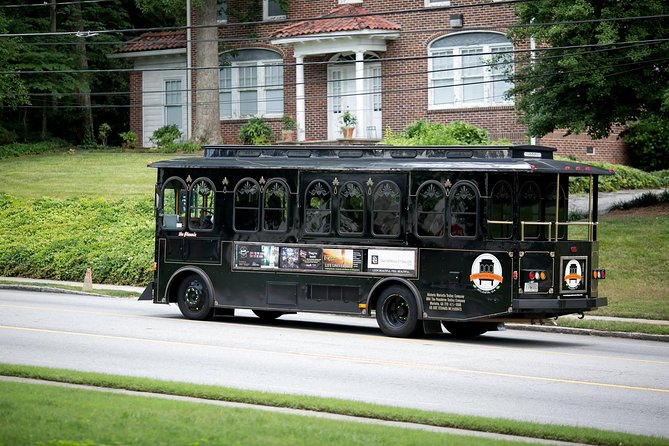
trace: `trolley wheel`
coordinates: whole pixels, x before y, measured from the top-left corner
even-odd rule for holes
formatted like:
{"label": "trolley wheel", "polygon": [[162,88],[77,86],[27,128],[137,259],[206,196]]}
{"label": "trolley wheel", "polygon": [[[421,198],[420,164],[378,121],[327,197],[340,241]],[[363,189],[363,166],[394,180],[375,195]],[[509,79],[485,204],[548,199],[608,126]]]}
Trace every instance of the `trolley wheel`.
{"label": "trolley wheel", "polygon": [[486,323],[460,322],[450,322],[442,321],[444,328],[455,337],[466,338],[476,337],[485,333],[491,329],[491,325]]}
{"label": "trolley wheel", "polygon": [[383,291],[379,297],[376,307],[376,316],[377,322],[383,333],[388,336],[397,337],[408,337],[414,335],[418,329],[417,304],[414,295],[405,286],[395,285],[389,287]]}
{"label": "trolley wheel", "polygon": [[182,313],[186,318],[194,320],[206,320],[211,318],[213,314],[212,297],[209,289],[206,283],[200,275],[196,274],[190,274],[183,280],[179,286],[177,300],[179,308]]}
{"label": "trolley wheel", "polygon": [[276,319],[286,313],[280,311],[264,310],[252,310],[255,315],[260,319],[263,321],[271,321]]}

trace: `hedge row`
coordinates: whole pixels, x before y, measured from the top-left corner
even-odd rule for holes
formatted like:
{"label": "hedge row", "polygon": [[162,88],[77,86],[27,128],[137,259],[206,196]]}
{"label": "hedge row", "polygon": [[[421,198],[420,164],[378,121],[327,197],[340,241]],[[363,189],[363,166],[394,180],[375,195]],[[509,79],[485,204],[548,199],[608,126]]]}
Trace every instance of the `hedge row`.
{"label": "hedge row", "polygon": [[153,241],[154,231],[152,199],[126,199],[115,201],[106,201],[102,199],[80,199],[60,200],[52,199],[20,200],[0,193],[0,219],[3,223],[0,227],[0,275],[78,281],[82,281],[87,268],[92,268],[93,282],[135,285],[146,285],[151,279],[150,265],[153,258]]}
{"label": "hedge row", "polygon": [[[599,162],[589,162],[589,164],[608,170],[614,169],[614,175],[599,177],[599,192],[612,192],[621,190],[636,189],[656,189],[669,188],[669,171],[647,172],[628,166]],[[589,179],[586,177],[573,177],[570,182],[570,193],[582,193],[587,191],[589,186]]]}
{"label": "hedge row", "polygon": [[37,155],[67,150],[69,146],[67,142],[57,139],[31,143],[14,143],[6,145],[0,145],[0,159],[7,158],[29,155]]}

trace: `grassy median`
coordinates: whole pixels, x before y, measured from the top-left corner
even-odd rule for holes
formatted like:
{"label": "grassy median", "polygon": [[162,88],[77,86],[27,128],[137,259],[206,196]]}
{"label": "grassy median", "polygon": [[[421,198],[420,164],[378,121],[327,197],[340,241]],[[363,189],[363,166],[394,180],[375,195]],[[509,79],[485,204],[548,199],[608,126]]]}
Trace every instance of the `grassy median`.
{"label": "grassy median", "polygon": [[[307,418],[239,409],[216,407],[170,401],[145,401],[134,397],[103,394],[75,389],[54,389],[28,384],[13,384],[9,387],[0,382],[0,444],[92,445],[97,444],[300,444],[441,444],[455,445],[506,444],[480,439],[464,439],[458,436],[376,426],[363,426],[353,423]],[[656,437],[640,436],[594,429],[540,424],[501,419],[484,418],[379,405],[353,401],[252,391],[216,386],[210,386],[26,366],[0,364],[0,375],[20,377],[171,395],[181,395],[216,401],[232,401],[258,405],[302,409],[345,415],[496,433],[608,446],[650,446],[669,445],[669,440]],[[11,437],[14,431],[23,433],[21,438]],[[41,437],[35,437],[38,431],[49,432]],[[188,437],[175,437],[183,430]]]}

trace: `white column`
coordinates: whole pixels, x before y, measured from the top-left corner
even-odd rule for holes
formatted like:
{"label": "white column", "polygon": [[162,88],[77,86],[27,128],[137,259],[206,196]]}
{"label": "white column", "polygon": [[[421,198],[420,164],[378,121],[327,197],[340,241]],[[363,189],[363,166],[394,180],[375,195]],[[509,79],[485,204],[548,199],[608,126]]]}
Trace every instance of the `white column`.
{"label": "white column", "polygon": [[357,118],[357,123],[355,133],[355,137],[362,138],[366,137],[365,133],[366,125],[364,105],[365,105],[364,84],[364,51],[356,51],[355,74],[355,100],[355,114]]}
{"label": "white column", "polygon": [[295,57],[296,63],[296,126],[297,126],[296,130],[297,141],[305,141],[305,123],[306,119],[305,104],[304,75],[303,57]]}

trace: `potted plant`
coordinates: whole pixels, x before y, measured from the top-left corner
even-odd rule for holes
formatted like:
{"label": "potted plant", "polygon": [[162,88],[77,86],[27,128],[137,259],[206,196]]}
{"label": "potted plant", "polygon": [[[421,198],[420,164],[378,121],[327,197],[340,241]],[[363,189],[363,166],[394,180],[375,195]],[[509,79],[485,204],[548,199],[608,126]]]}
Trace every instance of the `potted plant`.
{"label": "potted plant", "polygon": [[283,127],[282,132],[282,140],[288,142],[295,141],[295,126],[296,124],[294,119],[289,115],[283,115],[282,120]]}
{"label": "potted plant", "polygon": [[357,119],[355,115],[351,111],[347,109],[343,114],[341,118],[342,124],[342,135],[344,139],[352,139],[354,130],[357,123]]}

